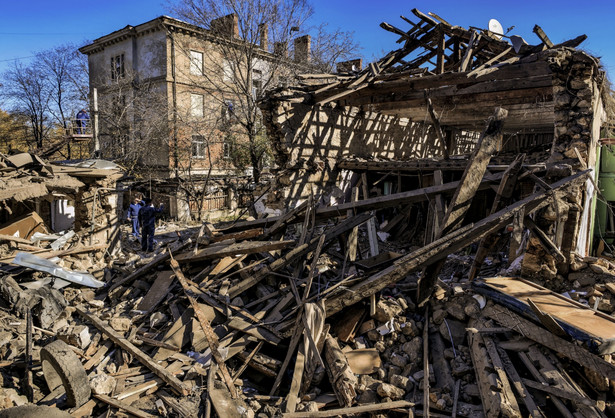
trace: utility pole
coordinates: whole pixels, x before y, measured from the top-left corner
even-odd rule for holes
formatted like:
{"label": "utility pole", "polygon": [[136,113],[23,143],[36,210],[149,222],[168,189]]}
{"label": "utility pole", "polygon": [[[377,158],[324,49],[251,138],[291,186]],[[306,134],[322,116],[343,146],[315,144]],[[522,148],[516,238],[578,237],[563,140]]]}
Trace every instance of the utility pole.
{"label": "utility pole", "polygon": [[98,126],[99,116],[98,103],[97,92],[97,88],[94,88],[93,91],[93,127],[94,149],[94,158],[100,158],[100,150],[99,135],[98,137],[99,131]]}

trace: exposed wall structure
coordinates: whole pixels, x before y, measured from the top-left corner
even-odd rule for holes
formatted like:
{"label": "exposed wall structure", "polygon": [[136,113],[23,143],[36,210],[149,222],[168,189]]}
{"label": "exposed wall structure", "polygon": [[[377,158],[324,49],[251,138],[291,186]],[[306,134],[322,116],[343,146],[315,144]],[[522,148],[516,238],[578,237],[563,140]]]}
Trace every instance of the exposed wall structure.
{"label": "exposed wall structure", "polygon": [[[380,178],[387,173],[399,176],[400,169],[426,179],[434,171],[449,173],[448,179],[455,178],[456,158],[447,159],[444,153],[452,155],[471,151],[472,142],[462,140],[483,131],[487,119],[498,106],[508,111],[503,130],[506,151],[493,156],[493,170],[501,170],[520,152],[534,152],[528,159],[534,170],[542,168],[548,180],[555,181],[585,168],[584,164],[596,169],[596,149],[604,116],[602,97],[605,77],[597,59],[574,48],[586,38],[581,37],[550,48],[544,45],[523,46],[516,51],[504,40],[499,40],[485,32],[477,45],[472,43],[474,33],[431,18],[417,11],[413,11],[430,29],[421,31],[418,25],[401,37],[407,41],[400,50],[394,51],[362,72],[337,76],[305,77],[303,85],[292,90],[278,91],[262,106],[275,147],[280,170],[274,192],[269,194],[269,205],[273,207],[292,206],[312,193],[330,193],[343,183],[342,168],[356,167],[377,172]],[[594,191],[590,181],[582,187],[576,187],[557,197],[552,204],[536,215],[536,221],[568,259],[559,265],[534,242],[529,245],[524,268],[526,274],[544,278],[555,278],[558,273],[566,273],[572,252],[587,254],[591,240],[590,229]],[[393,68],[395,62],[423,44],[430,55],[440,54],[436,68],[417,68],[405,64]],[[453,50],[447,57],[448,49],[439,47],[438,33],[451,35],[451,44],[467,42],[466,50]],[[350,156],[362,159],[362,163],[349,163]],[[386,159],[395,161],[387,171]],[[532,191],[526,187],[518,193],[528,194]],[[420,54],[414,62],[425,63]],[[530,150],[527,144],[539,144]]]}

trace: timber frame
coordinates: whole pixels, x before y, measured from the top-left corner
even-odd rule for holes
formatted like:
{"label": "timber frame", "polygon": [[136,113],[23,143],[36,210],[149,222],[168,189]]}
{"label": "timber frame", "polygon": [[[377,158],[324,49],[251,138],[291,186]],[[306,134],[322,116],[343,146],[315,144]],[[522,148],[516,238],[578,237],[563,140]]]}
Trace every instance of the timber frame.
{"label": "timber frame", "polygon": [[[539,27],[535,31],[541,43],[530,46],[519,37],[503,37],[486,30],[455,26],[433,13],[425,14],[413,8],[417,23],[401,16],[411,27],[408,31],[383,22],[381,28],[399,35],[400,47],[361,70],[335,74],[304,74],[300,85],[275,91],[261,106],[278,165],[276,185],[267,196],[266,205],[273,209],[292,208],[313,193],[320,196],[324,204],[338,205],[350,201],[351,190],[362,173],[368,173],[368,190],[385,195],[383,181],[392,182],[395,194],[435,185],[435,179],[444,176],[444,183],[458,180],[474,161],[473,156],[487,121],[497,107],[509,113],[501,128],[501,142],[488,161],[487,174],[504,171],[520,153],[526,154],[519,178],[528,182],[516,195],[517,199],[530,195],[539,175],[550,183],[571,175],[587,167],[594,170],[589,177],[595,178],[600,130],[606,120],[604,107],[606,78],[598,59],[576,48],[586,39],[585,35],[554,45]],[[566,195],[564,212],[559,222],[545,221],[537,214],[537,224],[556,245],[568,260],[572,252],[587,256],[592,242],[592,209],[595,193],[594,184],[589,180]],[[570,224],[564,228],[569,209],[576,212],[570,215]],[[565,262],[557,267],[566,271]],[[436,229],[429,227],[432,238]]]}

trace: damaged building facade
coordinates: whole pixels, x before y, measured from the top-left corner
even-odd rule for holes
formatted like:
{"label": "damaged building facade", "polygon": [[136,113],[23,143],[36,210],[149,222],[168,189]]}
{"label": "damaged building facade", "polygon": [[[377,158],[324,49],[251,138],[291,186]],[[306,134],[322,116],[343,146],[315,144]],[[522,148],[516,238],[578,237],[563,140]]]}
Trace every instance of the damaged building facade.
{"label": "damaged building facade", "polygon": [[[607,120],[602,98],[610,92],[597,59],[576,48],[585,36],[554,46],[543,32],[544,42],[537,46],[529,46],[521,40],[512,45],[498,34],[463,29],[417,11],[421,23],[407,32],[387,24],[383,28],[399,35],[403,46],[360,72],[331,75],[305,75],[301,87],[279,90],[263,106],[269,134],[273,141],[280,172],[275,193],[269,193],[267,204],[272,208],[293,207],[313,194],[320,195],[325,201],[348,202],[361,174],[367,174],[367,197],[397,193],[458,180],[472,159],[481,135],[497,107],[505,109],[507,114],[486,173],[503,173],[520,153],[525,153],[517,197],[529,196],[534,187],[547,187],[535,182],[537,175],[553,182],[589,167],[593,169],[593,179],[557,198],[539,217],[537,221],[569,261],[571,251],[583,256],[589,254],[594,236],[596,189],[601,128]],[[558,272],[568,273],[564,262],[557,267],[556,262],[530,245],[525,262],[527,270],[553,280]],[[475,196],[469,221],[474,221],[488,215],[494,193],[489,191]],[[431,209],[412,213],[417,222],[426,222],[426,234],[438,228],[438,220]],[[433,208],[435,201],[431,195],[425,208]]]}
{"label": "damaged building facade", "polygon": [[[168,184],[161,184],[158,191],[166,197],[171,216],[186,219],[199,210],[198,205],[206,211],[221,208],[234,209],[236,201],[233,189],[251,175],[250,167],[235,167],[235,148],[246,147],[240,119],[253,116],[249,109],[267,88],[289,82],[297,70],[304,68],[310,57],[310,35],[295,39],[293,59],[289,59],[286,44],[270,42],[266,24],[259,27],[258,44],[247,46],[247,40],[242,40],[237,15],[229,15],[211,21],[208,30],[164,15],[139,25],[126,27],[97,39],[79,50],[88,56],[90,91],[97,90],[98,138],[102,158],[118,160],[147,176],[149,170],[155,178],[169,178]],[[205,199],[196,198],[203,193],[207,195]],[[220,206],[220,194],[225,195]],[[168,194],[168,190],[180,191]]]}

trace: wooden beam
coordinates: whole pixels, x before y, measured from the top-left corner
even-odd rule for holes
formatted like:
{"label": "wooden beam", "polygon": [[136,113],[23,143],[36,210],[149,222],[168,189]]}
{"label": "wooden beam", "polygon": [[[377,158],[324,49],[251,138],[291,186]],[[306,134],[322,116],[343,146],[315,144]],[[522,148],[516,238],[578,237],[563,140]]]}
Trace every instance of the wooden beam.
{"label": "wooden beam", "polygon": [[269,251],[284,249],[294,244],[295,240],[289,240],[285,241],[249,241],[223,246],[217,246],[207,247],[201,250],[197,254],[187,253],[178,255],[176,259],[178,263],[190,263],[204,260],[222,258],[227,256],[231,256],[239,254],[251,254]]}
{"label": "wooden beam", "polygon": [[545,232],[540,229],[530,217],[526,216],[523,221],[526,227],[528,227],[537,238],[545,250],[551,254],[555,258],[558,263],[565,262],[566,258],[557,247],[553,242],[546,234]]}
{"label": "wooden beam", "polygon": [[548,48],[552,48],[554,45],[539,25],[535,25],[533,29],[533,31],[547,47]]}
{"label": "wooden beam", "polygon": [[156,375],[161,378],[164,382],[168,384],[182,396],[186,396],[191,392],[190,388],[162,367],[149,356],[131,343],[93,314],[85,311],[76,306],[76,311],[85,319],[91,323],[116,344],[129,353]]}
{"label": "wooden beam", "polygon": [[460,65],[459,72],[464,72],[471,68],[470,64],[472,59],[472,55],[474,50],[475,45],[478,44],[482,34],[472,31],[472,34],[463,57]]}
{"label": "wooden beam", "polygon": [[[491,208],[490,215],[499,210],[507,204],[511,198],[516,184],[519,173],[525,159],[525,153],[516,158],[504,173]],[[476,277],[485,258],[489,252],[497,242],[497,237],[493,235],[486,237],[480,242],[469,273],[469,280],[471,281]]]}
{"label": "wooden beam", "polygon": [[484,315],[493,319],[502,325],[508,327],[512,330],[558,353],[563,356],[572,360],[612,380],[615,380],[615,366],[581,347],[554,335],[543,328],[525,319],[506,308],[498,305],[494,305],[486,308],[483,312]]}
{"label": "wooden beam", "polygon": [[[485,218],[478,222],[452,232],[427,246],[422,247],[397,260],[389,267],[352,286],[346,291],[339,292],[327,298],[326,303],[326,311],[328,316],[340,311],[345,307],[354,304],[396,282],[404,278],[411,272],[428,264],[433,263],[497,230],[507,224],[518,213],[530,213],[548,204],[552,197],[551,192],[540,191]],[[565,189],[572,184],[584,180],[590,170],[587,170],[561,180],[551,185],[554,190]]]}
{"label": "wooden beam", "polygon": [[427,91],[425,91],[425,99],[429,114],[436,133],[439,140],[440,149],[445,160],[449,160],[449,151],[446,145],[446,140],[439,121],[438,117],[435,112],[431,99],[428,96]]}
{"label": "wooden beam", "polygon": [[539,409],[531,395],[528,391],[520,375],[519,375],[512,362],[505,350],[498,345],[497,350],[504,368],[508,376],[512,383],[512,387],[516,390],[519,397],[524,404],[529,413],[530,417],[535,418],[545,417]]}
{"label": "wooden beam", "polygon": [[[439,238],[456,229],[460,226],[478,189],[492,155],[501,148],[502,132],[503,124],[508,112],[501,108],[496,108],[494,114],[485,130],[479,139],[477,147],[469,161],[458,187],[450,203],[441,227],[435,238]],[[420,278],[417,299],[419,306],[424,305],[430,296],[437,279],[438,274],[444,262],[440,262],[432,266],[427,266]]]}
{"label": "wooden beam", "polygon": [[107,404],[115,408],[125,411],[134,416],[141,418],[152,418],[156,417],[141,410],[131,406],[128,404],[120,401],[116,399],[110,397],[106,395],[98,394],[93,394],[94,397]]}
{"label": "wooden beam", "polygon": [[406,401],[394,401],[390,402],[378,403],[353,407],[334,409],[323,411],[299,412],[282,414],[283,418],[320,418],[342,416],[348,416],[395,409],[400,409],[413,408],[416,404]]}
{"label": "wooden beam", "polygon": [[[441,185],[428,187],[411,191],[393,194],[388,196],[381,196],[353,202],[349,202],[334,206],[324,207],[320,207],[315,210],[315,215],[317,219],[323,219],[344,216],[348,210],[353,210],[357,213],[378,209],[386,208],[408,203],[425,201],[434,196],[441,194],[451,193],[456,190],[461,182],[456,181]],[[274,217],[250,221],[238,222],[228,230],[240,230],[264,226],[276,221],[279,217]],[[485,176],[480,183],[479,190],[483,190],[491,188],[491,183],[501,179],[502,173]]]}
{"label": "wooden beam", "polygon": [[198,303],[189,290],[189,285],[179,266],[179,265],[170,252],[169,251],[170,264],[188,299],[197,317],[198,321],[202,328],[210,350],[212,357],[216,362],[233,399],[236,399],[238,395],[234,383],[219,351],[219,341],[217,336],[212,329],[208,319],[203,312]]}
{"label": "wooden beam", "polygon": [[[230,288],[228,292],[230,298],[234,298],[246,290],[255,285],[271,273],[291,264],[316,248],[321,237],[316,237],[307,244],[300,245],[282,257],[276,260],[267,266],[264,267],[255,274]],[[333,239],[366,221],[373,216],[369,214],[361,214],[350,218],[325,232],[326,237],[324,242],[329,242]]]}
{"label": "wooden beam", "polygon": [[108,294],[120,286],[125,285],[153,270],[156,266],[168,260],[170,256],[170,252],[176,252],[181,251],[187,247],[193,242],[189,238],[185,241],[178,241],[172,244],[147,264],[139,268],[124,278],[117,281],[108,289]]}

